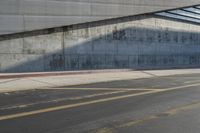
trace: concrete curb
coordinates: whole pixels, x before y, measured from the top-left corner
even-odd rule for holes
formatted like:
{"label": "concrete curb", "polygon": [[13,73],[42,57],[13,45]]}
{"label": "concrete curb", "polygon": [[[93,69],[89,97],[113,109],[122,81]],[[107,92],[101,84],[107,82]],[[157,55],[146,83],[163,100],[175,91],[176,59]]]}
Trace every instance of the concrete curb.
{"label": "concrete curb", "polygon": [[67,71],[51,72],[41,72],[25,73],[4,73],[0,74],[0,79],[7,79],[20,78],[35,77],[42,77],[55,76],[70,75],[86,74],[99,73],[103,73],[116,72],[120,72],[133,71],[129,69],[119,69],[121,70],[117,69],[114,70],[112,69],[109,70],[90,70],[74,71]]}
{"label": "concrete curb", "polygon": [[177,75],[190,74],[200,74],[200,69],[188,69],[176,70],[178,69],[170,70],[156,70],[144,71],[140,71],[129,69],[117,69],[113,70],[98,70],[70,71],[56,72],[26,73],[1,73],[0,76],[0,82],[0,93],[16,91],[20,91],[36,89],[54,89],[58,87],[69,86],[84,84],[107,82],[125,80],[130,80],[145,78],[159,78],[163,76]]}

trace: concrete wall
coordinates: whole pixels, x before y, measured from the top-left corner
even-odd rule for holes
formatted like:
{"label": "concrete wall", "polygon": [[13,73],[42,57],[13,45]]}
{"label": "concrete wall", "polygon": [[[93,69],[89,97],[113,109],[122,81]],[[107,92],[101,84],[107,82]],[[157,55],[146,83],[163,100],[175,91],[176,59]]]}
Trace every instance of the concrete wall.
{"label": "concrete wall", "polygon": [[1,37],[0,40],[0,72],[16,72],[39,71],[73,70],[88,69],[98,69],[121,68],[143,69],[160,68],[187,67],[200,67],[200,26],[183,22],[179,22],[175,20],[148,15],[142,15],[135,17],[129,17],[121,19],[115,19],[111,20],[72,26],[51,30],[51,34],[46,31],[41,31],[41,35],[33,33],[19,34],[15,36]]}
{"label": "concrete wall", "polygon": [[140,14],[151,12],[186,6],[192,5],[199,4],[199,0],[0,0],[0,34],[16,33],[19,32],[53,27],[57,27],[74,24],[94,21],[107,19],[110,18],[115,18],[125,16]]}

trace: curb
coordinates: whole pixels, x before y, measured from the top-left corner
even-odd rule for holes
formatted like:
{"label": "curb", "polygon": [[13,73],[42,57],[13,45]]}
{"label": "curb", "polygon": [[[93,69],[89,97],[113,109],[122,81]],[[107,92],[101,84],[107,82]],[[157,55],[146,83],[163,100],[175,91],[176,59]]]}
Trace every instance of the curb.
{"label": "curb", "polygon": [[97,73],[101,73],[116,72],[123,72],[130,71],[130,69],[121,69],[119,70],[89,70],[85,71],[87,70],[79,71],[68,71],[52,72],[41,72],[25,73],[4,73],[0,74],[0,79],[6,79],[21,78],[36,77],[42,77],[55,76],[70,75],[88,74]]}

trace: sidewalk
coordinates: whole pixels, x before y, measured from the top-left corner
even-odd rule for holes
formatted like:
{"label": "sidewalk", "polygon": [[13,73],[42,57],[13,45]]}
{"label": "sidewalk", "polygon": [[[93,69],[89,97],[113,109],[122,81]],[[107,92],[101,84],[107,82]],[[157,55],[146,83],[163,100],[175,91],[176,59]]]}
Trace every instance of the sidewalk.
{"label": "sidewalk", "polygon": [[65,86],[82,84],[93,83],[101,82],[114,81],[121,80],[134,79],[145,78],[149,78],[157,76],[165,76],[181,74],[191,74],[200,73],[200,69],[193,69],[163,70],[139,71],[135,71],[127,69],[123,69],[121,70],[101,70],[85,71],[81,71],[59,72],[37,73],[25,73],[19,74],[21,73],[9,74],[0,74],[0,92],[7,92],[23,90],[38,89],[50,89],[53,87]]}
{"label": "sidewalk", "polygon": [[65,71],[49,72],[42,72],[26,73],[0,73],[0,79],[6,79],[19,78],[34,77],[41,77],[54,76],[69,75],[83,74],[96,73],[104,73],[111,72],[126,71],[131,71],[128,69],[124,69],[120,70],[114,69],[110,69],[108,70],[90,70],[74,71]]}

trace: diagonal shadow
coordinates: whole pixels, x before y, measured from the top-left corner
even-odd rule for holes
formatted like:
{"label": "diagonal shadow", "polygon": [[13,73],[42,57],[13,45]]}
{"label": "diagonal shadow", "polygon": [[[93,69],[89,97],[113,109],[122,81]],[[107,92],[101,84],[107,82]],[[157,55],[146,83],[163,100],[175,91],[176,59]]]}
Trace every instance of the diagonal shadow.
{"label": "diagonal shadow", "polygon": [[[103,21],[96,22],[77,25],[59,28],[36,31],[18,34],[14,34],[10,36],[1,36],[1,41],[10,41],[18,39],[23,39],[23,53],[18,54],[10,53],[16,60],[12,63],[11,57],[6,57],[10,54],[1,54],[8,63],[13,64],[6,67],[5,62],[1,57],[0,64],[0,72],[19,72],[52,71],[75,70],[100,69],[109,69],[130,68],[135,70],[140,69],[158,69],[181,68],[192,68],[200,66],[200,37],[198,32],[192,32],[166,28],[164,29],[144,26],[140,26],[133,24],[128,27],[123,28],[122,24],[128,22],[132,22],[140,20],[148,20],[150,18],[156,18],[159,16],[146,15]],[[60,44],[54,44],[49,46],[53,49],[55,45],[62,45],[60,49],[56,50],[56,48],[50,52],[46,52],[48,46],[44,46],[50,37],[55,38],[52,36],[57,36],[61,38]],[[32,48],[27,48],[26,40],[27,38],[38,39],[43,39],[43,43],[39,44],[31,44]],[[15,61],[23,57],[27,55],[26,60],[18,62]],[[47,38],[43,38],[44,35],[49,35],[49,38]],[[166,18],[161,17],[159,18],[165,20]],[[169,21],[177,21],[171,19]],[[31,58],[33,54],[35,58]],[[97,31],[91,31],[95,29]],[[103,30],[98,31],[99,29]]]}

